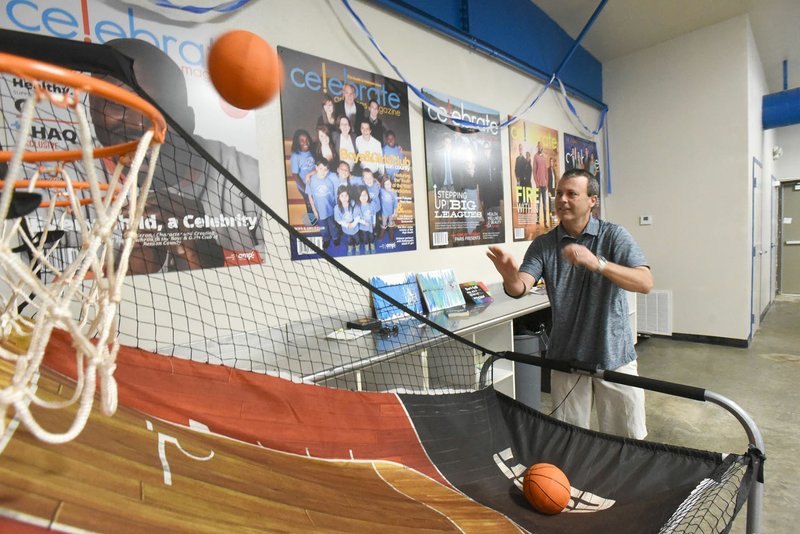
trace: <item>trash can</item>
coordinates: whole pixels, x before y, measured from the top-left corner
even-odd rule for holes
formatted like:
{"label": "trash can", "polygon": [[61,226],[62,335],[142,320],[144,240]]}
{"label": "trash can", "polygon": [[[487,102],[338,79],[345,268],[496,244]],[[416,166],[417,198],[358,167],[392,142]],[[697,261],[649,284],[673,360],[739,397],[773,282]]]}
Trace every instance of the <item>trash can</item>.
{"label": "trash can", "polygon": [[[524,363],[514,362],[514,375],[516,400],[539,411],[541,402],[541,367]],[[546,335],[542,329],[540,332],[519,334],[514,336],[514,351],[520,353],[541,356],[546,349]]]}

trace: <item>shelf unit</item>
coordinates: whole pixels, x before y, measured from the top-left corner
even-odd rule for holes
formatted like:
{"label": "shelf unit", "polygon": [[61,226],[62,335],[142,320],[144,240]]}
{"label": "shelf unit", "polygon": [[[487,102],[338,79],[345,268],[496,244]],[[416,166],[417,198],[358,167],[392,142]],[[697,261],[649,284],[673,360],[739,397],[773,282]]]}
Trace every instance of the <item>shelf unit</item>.
{"label": "shelf unit", "polygon": [[[333,387],[352,388],[354,383],[359,391],[387,391],[396,387],[393,376],[417,377],[415,383],[408,384],[407,388],[415,391],[452,390],[471,390],[478,385],[480,370],[487,357],[476,350],[472,350],[472,357],[464,357],[463,346],[451,351],[454,356],[449,356],[447,350],[437,350],[455,341],[439,339],[426,348],[403,354],[380,363],[352,369],[340,375],[327,377],[315,382]],[[494,298],[493,302],[473,315],[455,320],[445,327],[461,336],[493,352],[514,350],[514,319],[532,313],[549,308],[549,301],[543,292],[532,293],[520,299],[512,299],[506,296],[499,285],[488,286]],[[507,360],[499,360],[492,365],[492,378],[495,389],[515,399],[515,364]]]}

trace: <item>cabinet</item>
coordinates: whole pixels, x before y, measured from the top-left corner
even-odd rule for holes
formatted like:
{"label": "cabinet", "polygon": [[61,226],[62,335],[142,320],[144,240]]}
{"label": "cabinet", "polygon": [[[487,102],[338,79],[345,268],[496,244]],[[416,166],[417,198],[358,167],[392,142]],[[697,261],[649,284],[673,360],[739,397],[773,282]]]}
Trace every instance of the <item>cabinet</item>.
{"label": "cabinet", "polygon": [[[510,351],[514,349],[513,320],[508,320],[499,324],[474,332],[471,337],[475,343],[494,351]],[[513,398],[515,397],[514,374],[514,362],[502,359],[493,363],[492,374],[495,389]],[[475,361],[476,373],[479,373],[487,358],[483,355],[475,354]]]}

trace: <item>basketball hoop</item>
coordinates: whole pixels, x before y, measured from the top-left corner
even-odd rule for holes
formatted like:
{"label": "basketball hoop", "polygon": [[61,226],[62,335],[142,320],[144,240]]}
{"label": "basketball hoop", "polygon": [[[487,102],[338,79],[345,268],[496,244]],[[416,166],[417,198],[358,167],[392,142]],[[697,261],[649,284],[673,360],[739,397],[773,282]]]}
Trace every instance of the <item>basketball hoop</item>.
{"label": "basketball hoop", "polygon": [[[102,409],[108,416],[116,411],[116,385],[113,376],[117,351],[117,314],[130,254],[135,242],[161,145],[165,140],[166,124],[158,109],[136,95],[105,81],[42,62],[0,53],[0,74],[9,75],[30,84],[31,94],[26,98],[16,128],[3,127],[16,137],[15,149],[0,151],[0,162],[9,162],[8,173],[0,183],[0,359],[15,366],[9,385],[0,382],[0,439],[9,407],[13,407],[14,416],[38,438],[49,443],[63,443],[76,437],[83,429],[91,411],[99,376]],[[70,334],[76,354],[76,390],[71,399],[53,402],[36,395],[39,370],[52,330],[61,328]],[[150,124],[141,137],[96,149],[82,99],[86,95],[112,102],[140,113]],[[37,114],[48,108],[75,118],[78,149],[38,150],[31,133]],[[68,431],[48,432],[36,421],[29,405],[60,410],[76,403],[78,407]],[[13,207],[16,196],[42,195],[42,203],[30,205],[31,213],[24,217]],[[67,233],[76,237],[69,255],[59,253],[59,244]],[[102,158],[111,158],[114,163],[109,177],[103,170]]]}

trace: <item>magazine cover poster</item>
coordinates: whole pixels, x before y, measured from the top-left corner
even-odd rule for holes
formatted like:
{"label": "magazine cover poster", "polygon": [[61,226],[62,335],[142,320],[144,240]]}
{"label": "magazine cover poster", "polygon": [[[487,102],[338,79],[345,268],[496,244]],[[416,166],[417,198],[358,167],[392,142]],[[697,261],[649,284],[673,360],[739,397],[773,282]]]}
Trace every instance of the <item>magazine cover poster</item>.
{"label": "magazine cover poster", "polygon": [[[218,34],[218,25],[198,23],[189,29],[152,16],[143,8],[100,1],[66,2],[59,0],[43,0],[35,4],[25,3],[36,13],[60,13],[59,17],[83,21],[84,31],[57,33],[51,24],[24,25],[18,16],[0,22],[6,29],[108,45],[134,58],[134,72],[143,90],[245,186],[260,196],[260,173],[256,153],[254,113],[233,108],[222,100],[209,82],[205,54],[212,39]],[[128,275],[148,274],[262,263],[265,259],[261,210],[169,127],[141,221],[134,222],[140,228],[131,254]],[[141,137],[143,130],[128,126],[116,116],[136,116],[137,111],[127,105],[120,110],[69,86],[51,83],[51,91],[78,96],[86,115],[95,150],[115,144],[119,138],[131,140]],[[25,149],[38,152],[81,149],[77,115],[70,107],[39,104]],[[30,83],[10,73],[0,76],[3,87],[0,109],[2,116],[0,143],[6,150],[16,146],[23,102],[35,91]],[[81,246],[80,225],[75,222],[76,213],[70,213],[62,224],[66,232],[50,256],[56,270],[70,263]],[[112,179],[114,158],[95,158],[94,167],[101,181]],[[63,166],[73,181],[86,181],[87,170],[81,160]],[[32,231],[42,231],[48,220],[42,208],[25,220]],[[121,221],[114,231],[115,240],[121,247],[123,231],[130,221]],[[79,214],[91,222],[95,214],[91,205],[86,205]],[[25,178],[31,178],[37,165],[25,164]],[[0,4],[10,10],[14,2],[3,0]]]}
{"label": "magazine cover poster", "polygon": [[[427,168],[428,208],[431,248],[438,248],[503,243],[505,235],[503,216],[503,186],[499,126],[500,119],[499,112],[427,90],[423,92],[439,107],[423,105],[423,110]],[[481,128],[460,126],[453,118],[478,124]]]}
{"label": "magazine cover poster", "polygon": [[[407,87],[403,82],[332,61],[282,47],[277,47],[287,76],[281,92],[281,103],[287,191],[288,222],[317,246],[333,256],[367,255],[416,249],[413,188]],[[292,256],[294,260],[316,258],[318,254],[292,235]]]}
{"label": "magazine cover poster", "polygon": [[[564,138],[565,151],[564,158],[565,170],[578,169],[585,169],[597,179],[599,184],[601,184],[600,163],[597,147],[595,142],[565,133]],[[598,202],[592,211],[593,216],[600,218],[600,197],[598,197]]]}
{"label": "magazine cover poster", "polygon": [[510,161],[511,174],[513,241],[529,241],[558,224],[555,212],[555,192],[556,184],[561,175],[558,131],[547,127],[523,120],[519,120],[509,125]]}

